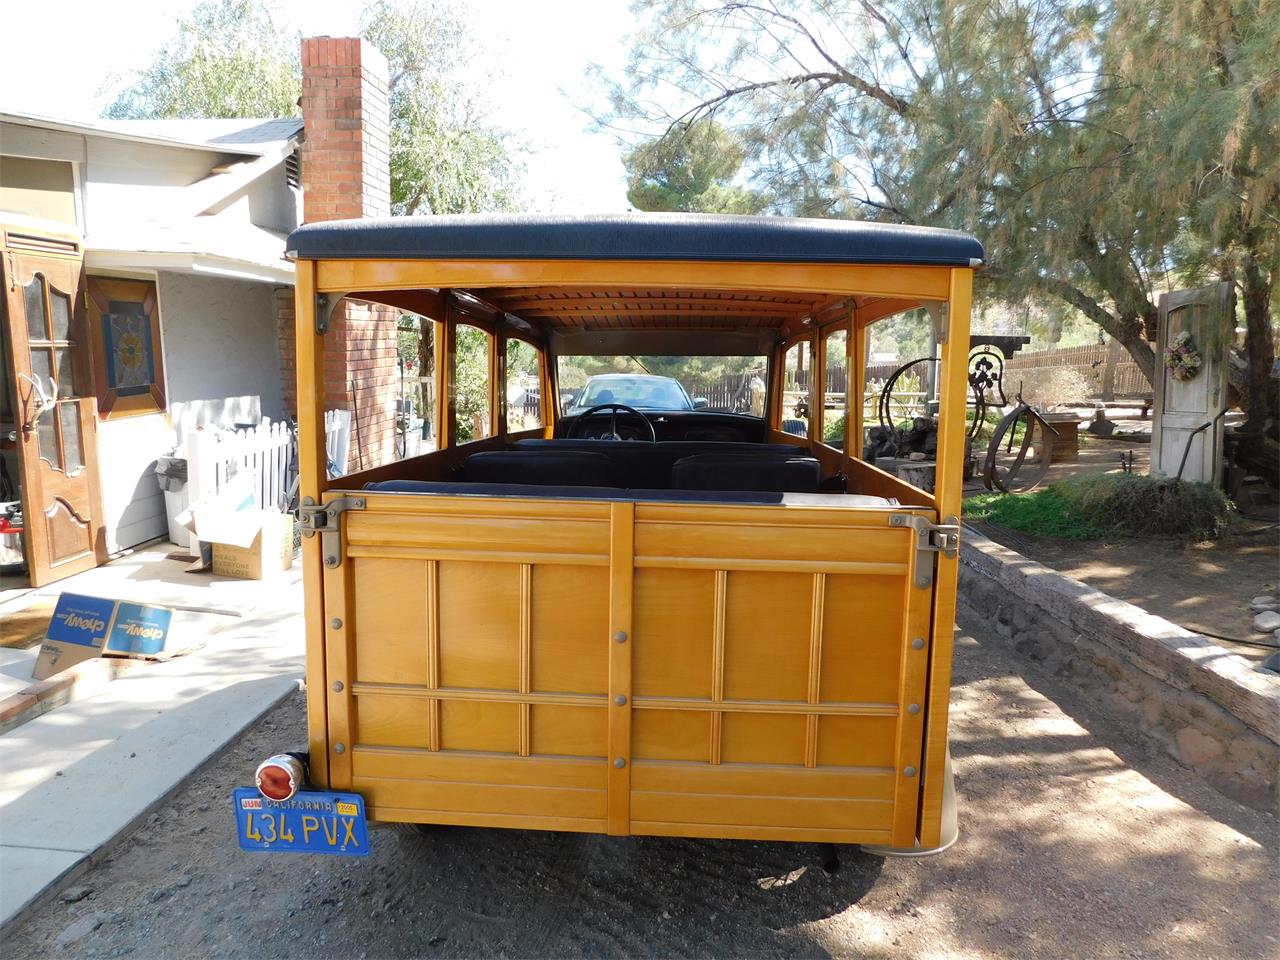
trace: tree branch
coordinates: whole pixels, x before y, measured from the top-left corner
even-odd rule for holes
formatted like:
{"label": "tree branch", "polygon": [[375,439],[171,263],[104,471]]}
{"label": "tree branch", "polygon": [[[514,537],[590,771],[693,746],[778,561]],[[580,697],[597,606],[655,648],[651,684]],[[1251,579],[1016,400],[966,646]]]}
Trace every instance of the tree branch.
{"label": "tree branch", "polygon": [[838,76],[829,72],[799,74],[772,80],[753,82],[726,89],[716,96],[698,103],[675,118],[667,127],[667,134],[682,125],[689,125],[698,119],[701,115],[713,112],[720,106],[736,97],[753,92],[787,86],[798,86],[808,83],[818,83],[821,89],[827,89],[841,82]]}
{"label": "tree branch", "polygon": [[827,52],[804,23],[795,17],[749,3],[735,3],[727,3],[724,8],[727,11],[740,10],[758,13],[787,23],[804,36],[817,53],[833,70],[841,82],[878,101],[900,116],[906,116],[910,109],[910,103],[881,87],[854,74]]}
{"label": "tree branch", "polygon": [[1041,277],[1035,283],[1045,292],[1058,297],[1077,309],[1123,345],[1149,381],[1153,380],[1155,372],[1155,358],[1153,348],[1142,338],[1141,329],[1135,318],[1116,315],[1106,309],[1092,297],[1071,283],[1051,277]]}
{"label": "tree branch", "polygon": [[924,83],[909,55],[907,47],[898,38],[897,32],[889,23],[886,17],[870,3],[865,0],[859,0],[859,4],[867,15],[879,22],[882,26],[897,50],[903,64],[911,74],[918,88],[922,88]]}

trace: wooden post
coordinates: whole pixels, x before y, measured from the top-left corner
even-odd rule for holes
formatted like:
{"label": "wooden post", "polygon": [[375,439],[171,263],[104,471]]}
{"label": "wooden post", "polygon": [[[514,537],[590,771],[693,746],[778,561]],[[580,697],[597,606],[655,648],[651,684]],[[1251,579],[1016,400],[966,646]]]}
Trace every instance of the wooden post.
{"label": "wooden post", "polygon": [[457,447],[457,405],[455,367],[457,350],[456,345],[456,329],[458,313],[452,297],[445,313],[443,348],[438,359],[442,371],[440,404],[443,408],[443,429],[440,434],[439,449]]}
{"label": "wooden post", "polygon": [[[820,409],[823,402],[823,396],[819,391],[823,388],[822,377],[819,373],[821,351],[819,331],[813,330],[804,343],[807,347],[810,364],[810,370],[808,388],[808,406],[807,437],[810,442],[816,442],[822,440],[817,425],[820,419]],[[802,369],[806,350],[802,348],[799,352],[798,366]]]}
{"label": "wooden post", "polygon": [[[324,424],[325,342],[315,329],[316,289],[314,261],[298,261],[296,268],[295,299],[295,322],[299,468],[300,476],[299,495],[301,504],[318,504],[328,486]],[[302,538],[307,692],[307,725],[312,783],[320,787],[328,786],[328,724],[322,563],[320,537]]]}
{"label": "wooden post", "polygon": [[827,387],[827,339],[822,330],[815,330],[813,344],[814,360],[812,368],[809,433],[810,441],[822,442],[824,434],[825,402]]}
{"label": "wooden post", "polygon": [[[968,357],[973,270],[965,268],[953,268],[950,277],[948,337],[941,350],[941,398],[934,498],[940,523],[957,523],[961,510],[965,448]],[[925,849],[938,845],[947,745],[948,716],[959,560],[939,552],[935,576],[933,625],[929,654],[928,690],[920,815],[921,820],[920,843]]]}
{"label": "wooden post", "polygon": [[631,503],[613,503],[610,508],[610,540],[609,637],[600,639],[608,645],[608,732],[609,756],[607,798],[607,834],[614,836],[630,835],[630,806],[632,750],[632,667],[634,642],[633,623],[635,505]]}
{"label": "wooden post", "polygon": [[493,419],[491,435],[499,438],[505,446],[506,441],[508,410],[508,399],[506,394],[507,378],[506,362],[507,358],[507,339],[502,318],[497,318],[494,324],[494,332],[490,339],[490,371],[491,385],[489,403],[490,415]]}
{"label": "wooden post", "polygon": [[850,425],[850,444],[847,449],[851,459],[861,459],[865,432],[865,423],[866,360],[869,342],[869,328],[861,326],[856,309],[851,326],[850,345],[850,372],[849,383],[851,415],[849,419]]}

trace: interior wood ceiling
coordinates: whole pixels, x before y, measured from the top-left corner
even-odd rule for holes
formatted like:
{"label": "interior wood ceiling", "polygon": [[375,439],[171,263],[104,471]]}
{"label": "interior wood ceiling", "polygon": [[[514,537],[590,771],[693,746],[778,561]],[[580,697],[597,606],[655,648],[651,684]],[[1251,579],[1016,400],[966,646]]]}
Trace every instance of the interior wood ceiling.
{"label": "interior wood ceiling", "polygon": [[828,295],[791,292],[609,288],[487,288],[472,291],[487,301],[508,312],[531,321],[539,321],[553,327],[591,329],[633,328],[687,328],[701,325],[710,328],[778,328],[793,320],[821,311],[832,300]]}

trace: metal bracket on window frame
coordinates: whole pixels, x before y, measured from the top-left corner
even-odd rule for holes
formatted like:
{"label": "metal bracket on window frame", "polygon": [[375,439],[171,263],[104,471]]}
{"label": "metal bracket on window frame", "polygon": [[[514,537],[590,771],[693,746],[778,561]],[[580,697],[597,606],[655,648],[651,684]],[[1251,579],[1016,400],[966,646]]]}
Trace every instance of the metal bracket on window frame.
{"label": "metal bracket on window frame", "polygon": [[949,334],[949,302],[930,301],[923,304],[930,316],[934,327],[935,338],[938,344],[946,344]]}
{"label": "metal bracket on window frame", "polygon": [[318,293],[315,298],[315,330],[317,334],[324,335],[330,327],[333,312],[339,303],[349,295],[345,293]]}
{"label": "metal bracket on window frame", "polygon": [[364,497],[341,496],[324,504],[304,503],[297,509],[301,535],[308,538],[321,534],[321,550],[324,566],[330,569],[337,568],[342,563],[341,514],[349,510],[364,510],[367,502]]}
{"label": "metal bracket on window frame", "polygon": [[915,583],[917,587],[925,588],[934,585],[934,564],[932,554],[941,553],[951,559],[958,557],[960,538],[960,529],[958,518],[949,515],[945,524],[933,524],[927,517],[916,514],[895,513],[889,516],[889,527],[909,527],[915,530],[916,542]]}

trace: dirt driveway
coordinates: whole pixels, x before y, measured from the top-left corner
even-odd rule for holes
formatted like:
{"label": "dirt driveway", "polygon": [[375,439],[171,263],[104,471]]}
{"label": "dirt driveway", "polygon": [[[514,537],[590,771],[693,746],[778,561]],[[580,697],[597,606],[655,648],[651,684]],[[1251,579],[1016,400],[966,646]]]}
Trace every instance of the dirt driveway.
{"label": "dirt driveway", "polygon": [[617,956],[1094,957],[1259,958],[1280,956],[1280,930],[1275,923],[1278,841],[1276,820],[1224,799],[1187,770],[1093,709],[1086,697],[1034,674],[976,631],[959,642],[953,741],[962,805],[962,840],[945,855],[925,861],[882,860],[845,849],[839,873],[826,874],[814,845],[588,837],[449,828],[424,837],[379,830],[369,859],[254,855],[236,850],[228,795],[269,748],[293,742],[302,734],[302,699],[289,700],[184,788],[102,863],[69,886],[92,890],[75,903],[48,903],[0,944],[4,957],[466,957]]}

